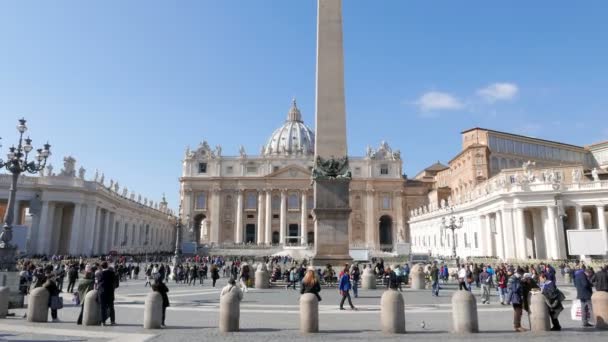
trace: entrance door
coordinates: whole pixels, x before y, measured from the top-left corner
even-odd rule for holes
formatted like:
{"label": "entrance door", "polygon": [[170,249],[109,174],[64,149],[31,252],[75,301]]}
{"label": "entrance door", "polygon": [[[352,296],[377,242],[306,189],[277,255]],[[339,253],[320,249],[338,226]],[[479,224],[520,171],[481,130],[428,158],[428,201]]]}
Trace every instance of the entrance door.
{"label": "entrance door", "polygon": [[255,243],[256,239],[256,228],[255,224],[246,224],[245,231],[245,243]]}
{"label": "entrance door", "polygon": [[291,244],[298,244],[299,240],[299,225],[297,224],[289,224],[288,229],[288,243]]}
{"label": "entrance door", "polygon": [[308,244],[310,244],[314,245],[315,241],[314,240],[314,232],[308,232],[307,235]]}
{"label": "entrance door", "polygon": [[382,250],[388,250],[388,249],[392,250],[393,241],[392,224],[392,217],[385,215],[380,218],[379,229],[379,240]]}

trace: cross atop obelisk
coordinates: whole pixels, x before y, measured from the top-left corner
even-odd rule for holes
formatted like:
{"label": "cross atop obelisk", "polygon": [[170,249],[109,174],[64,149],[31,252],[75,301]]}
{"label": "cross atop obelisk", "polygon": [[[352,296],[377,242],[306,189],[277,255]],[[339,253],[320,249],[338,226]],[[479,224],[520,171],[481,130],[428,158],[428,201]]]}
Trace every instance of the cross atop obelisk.
{"label": "cross atop obelisk", "polygon": [[339,158],[347,155],[346,133],[346,120],[344,86],[343,42],[342,21],[342,11],[341,0],[318,0],[317,32],[317,54],[316,77],[316,113],[315,124],[316,128],[315,155],[325,159],[333,157]]}
{"label": "cross atop obelisk", "polygon": [[328,264],[341,265],[352,260],[349,254],[349,217],[351,210],[349,204],[349,188],[351,176],[347,157],[343,54],[342,17],[341,0],[318,0],[316,94],[316,119],[315,162],[313,170],[314,206],[313,213],[315,217],[315,255],[312,261],[315,266]]}

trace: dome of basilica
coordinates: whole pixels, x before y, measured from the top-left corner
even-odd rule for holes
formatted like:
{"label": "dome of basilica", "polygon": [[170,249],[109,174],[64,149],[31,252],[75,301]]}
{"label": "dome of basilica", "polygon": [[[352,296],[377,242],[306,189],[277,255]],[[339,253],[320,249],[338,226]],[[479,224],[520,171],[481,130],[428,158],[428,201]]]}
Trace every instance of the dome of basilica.
{"label": "dome of basilica", "polygon": [[315,142],[314,132],[302,122],[301,114],[294,99],[286,120],[282,126],[275,130],[263,148],[263,153],[265,156],[282,155],[310,155],[314,154],[314,140]]}

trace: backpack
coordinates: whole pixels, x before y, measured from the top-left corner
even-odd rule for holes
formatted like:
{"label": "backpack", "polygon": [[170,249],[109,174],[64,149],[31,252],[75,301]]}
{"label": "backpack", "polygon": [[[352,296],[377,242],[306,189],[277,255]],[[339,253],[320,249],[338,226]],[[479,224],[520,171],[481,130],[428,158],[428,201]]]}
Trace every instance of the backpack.
{"label": "backpack", "polygon": [[511,295],[510,296],[510,302],[513,304],[521,304],[522,302],[522,295],[523,291],[520,280],[516,278],[515,277],[511,285],[510,290]]}

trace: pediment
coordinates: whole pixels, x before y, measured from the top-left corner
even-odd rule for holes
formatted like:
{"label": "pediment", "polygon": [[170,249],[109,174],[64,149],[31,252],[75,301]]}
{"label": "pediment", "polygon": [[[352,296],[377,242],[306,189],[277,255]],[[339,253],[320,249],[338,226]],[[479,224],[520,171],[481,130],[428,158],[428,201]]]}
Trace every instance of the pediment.
{"label": "pediment", "polygon": [[297,166],[287,166],[276,171],[272,173],[267,176],[268,178],[281,179],[311,179],[311,172],[303,167]]}

